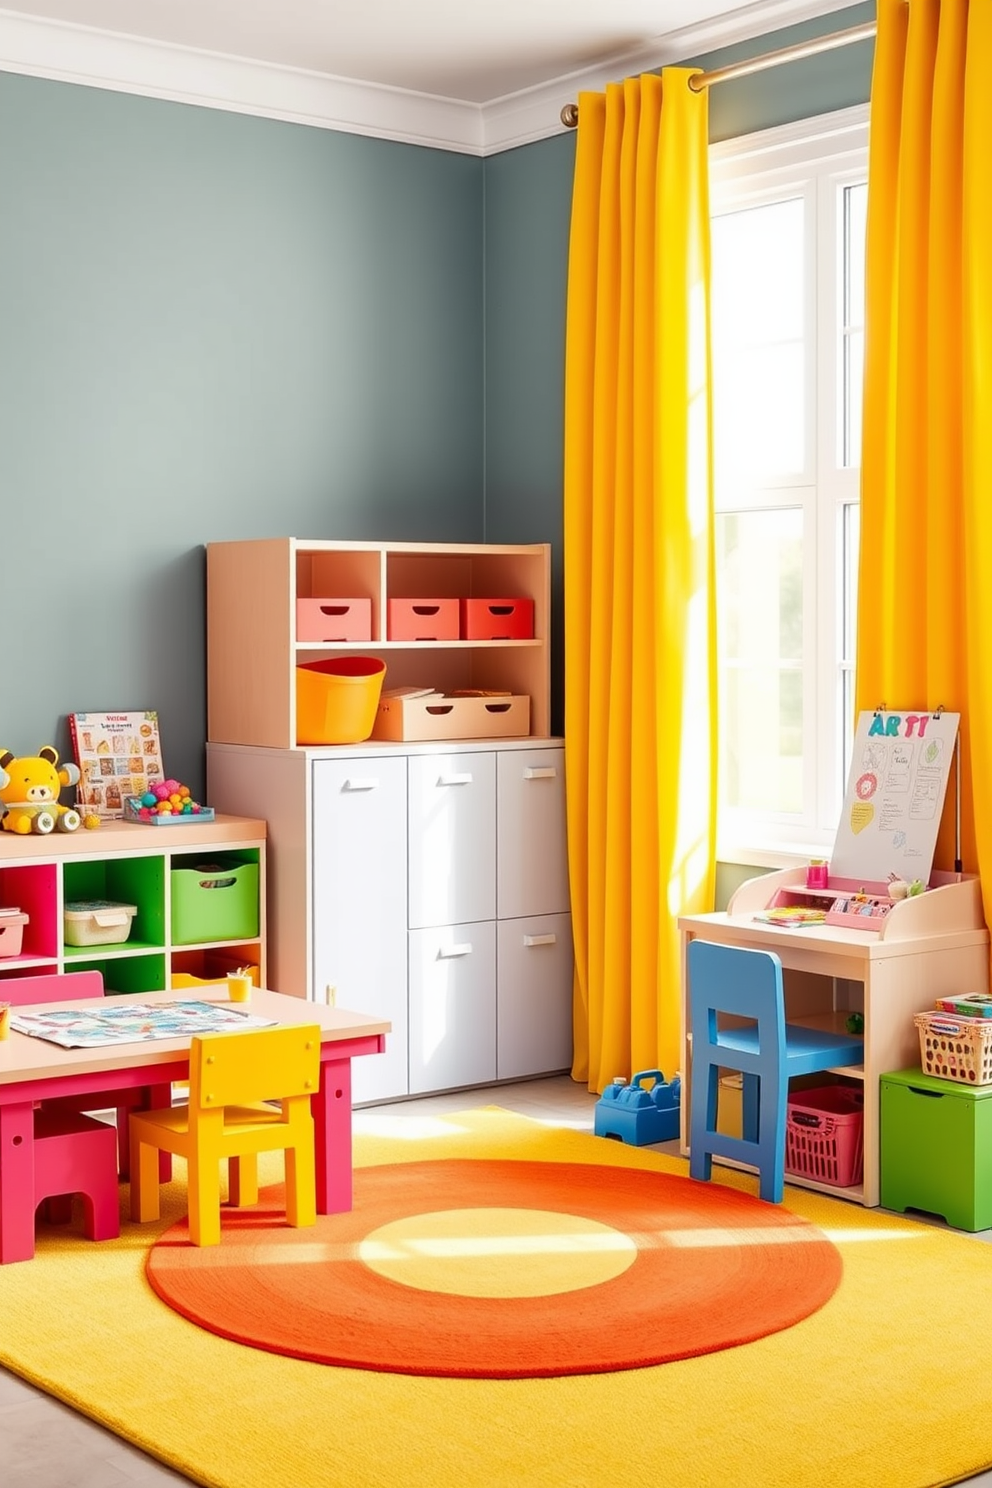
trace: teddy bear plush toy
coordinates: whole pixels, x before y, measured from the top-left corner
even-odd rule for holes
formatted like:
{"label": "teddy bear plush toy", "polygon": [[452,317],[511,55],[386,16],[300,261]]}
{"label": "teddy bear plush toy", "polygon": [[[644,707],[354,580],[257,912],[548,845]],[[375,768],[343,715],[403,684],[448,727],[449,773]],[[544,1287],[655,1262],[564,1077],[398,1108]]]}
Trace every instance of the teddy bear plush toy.
{"label": "teddy bear plush toy", "polygon": [[36,756],[17,758],[7,749],[0,750],[0,810],[3,814],[0,823],[3,830],[23,835],[32,833],[47,834],[56,829],[66,832],[75,831],[81,824],[80,816],[76,809],[59,804],[59,795],[62,788],[76,784],[81,776],[76,764],[67,762],[59,766],[59,757],[55,747],[45,745]]}

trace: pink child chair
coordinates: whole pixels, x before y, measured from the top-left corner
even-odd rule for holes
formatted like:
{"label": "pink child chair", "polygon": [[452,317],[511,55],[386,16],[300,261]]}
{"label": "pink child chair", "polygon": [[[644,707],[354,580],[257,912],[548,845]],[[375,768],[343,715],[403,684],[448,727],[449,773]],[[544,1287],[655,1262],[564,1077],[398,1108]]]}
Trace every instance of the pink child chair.
{"label": "pink child chair", "polygon": [[[84,1097],[69,1097],[40,1102],[34,1117],[34,1171],[29,1193],[11,1184],[0,1184],[0,1206],[29,1207],[32,1215],[42,1202],[53,1223],[71,1219],[71,1196],[77,1192],[83,1197],[85,1234],[92,1240],[116,1238],[120,1232],[118,1180],[118,1135],[114,1128],[83,1113],[78,1107],[83,1099],[93,1109],[119,1105],[124,1096],[144,1099],[144,1092],[115,1091]],[[97,971],[0,980],[2,999],[19,1006],[48,1001],[75,1000],[103,995],[102,975]],[[31,1259],[34,1243],[26,1252],[0,1257],[4,1262]],[[126,1117],[126,1107],[117,1117]]]}
{"label": "pink child chair", "polygon": [[[47,1112],[85,1112],[115,1108],[117,1133],[117,1163],[120,1176],[126,1180],[129,1176],[130,1148],[128,1129],[128,1110],[171,1106],[171,1084],[138,1088],[115,1088],[83,1096],[53,1097],[42,1102],[41,1109]],[[18,1006],[103,997],[105,992],[102,974],[98,969],[78,972],[0,979],[0,998]],[[171,1174],[164,1158],[159,1175],[166,1180]],[[55,1218],[55,1206],[49,1206],[50,1218]]]}

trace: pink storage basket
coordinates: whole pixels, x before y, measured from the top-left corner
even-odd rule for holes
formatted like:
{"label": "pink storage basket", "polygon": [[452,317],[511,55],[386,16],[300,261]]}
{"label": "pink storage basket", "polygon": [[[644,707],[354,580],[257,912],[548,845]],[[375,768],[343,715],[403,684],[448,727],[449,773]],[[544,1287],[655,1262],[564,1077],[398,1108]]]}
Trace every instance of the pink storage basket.
{"label": "pink storage basket", "polygon": [[796,1092],[788,1101],[786,1140],[786,1171],[832,1186],[849,1187],[861,1182],[863,1171],[863,1091],[859,1088],[836,1085]]}
{"label": "pink storage basket", "polygon": [[0,958],[14,957],[21,955],[24,926],[29,922],[29,916],[25,913],[15,911],[0,913]]}

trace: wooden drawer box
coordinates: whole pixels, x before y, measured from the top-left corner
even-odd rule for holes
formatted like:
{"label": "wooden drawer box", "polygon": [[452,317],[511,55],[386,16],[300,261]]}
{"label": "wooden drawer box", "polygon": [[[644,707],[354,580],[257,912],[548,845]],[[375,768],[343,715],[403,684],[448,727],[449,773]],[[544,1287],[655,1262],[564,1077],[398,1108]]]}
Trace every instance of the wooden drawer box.
{"label": "wooden drawer box", "polygon": [[503,640],[532,639],[534,635],[534,601],[528,598],[461,599],[461,638],[467,640]]}
{"label": "wooden drawer box", "polygon": [[367,598],[308,598],[297,600],[297,639],[302,642],[320,642],[333,643],[353,641],[365,642],[371,640],[371,600]]}
{"label": "wooden drawer box", "polygon": [[431,598],[404,598],[387,600],[387,639],[394,641],[451,641],[460,639],[459,599]]}
{"label": "wooden drawer box", "polygon": [[483,738],[528,735],[530,726],[530,698],[526,696],[490,698],[481,697],[457,698],[435,694],[424,697],[392,697],[380,701],[372,738],[391,741],[418,741]]}

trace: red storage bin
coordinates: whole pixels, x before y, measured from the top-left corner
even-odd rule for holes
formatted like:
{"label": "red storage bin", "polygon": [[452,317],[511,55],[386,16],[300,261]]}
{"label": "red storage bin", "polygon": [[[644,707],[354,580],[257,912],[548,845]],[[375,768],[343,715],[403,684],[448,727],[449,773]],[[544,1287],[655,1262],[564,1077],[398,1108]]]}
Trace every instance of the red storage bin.
{"label": "red storage bin", "polygon": [[387,639],[397,641],[418,641],[427,640],[450,641],[459,639],[459,600],[439,598],[405,598],[387,600]]}
{"label": "red storage bin", "polygon": [[297,600],[297,640],[302,641],[334,643],[353,641],[369,642],[372,637],[371,600],[367,598],[308,598]]}
{"label": "red storage bin", "polygon": [[474,598],[461,600],[461,638],[468,640],[495,640],[532,639],[534,635],[534,603],[531,598]]}

